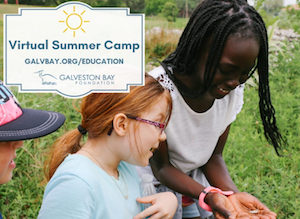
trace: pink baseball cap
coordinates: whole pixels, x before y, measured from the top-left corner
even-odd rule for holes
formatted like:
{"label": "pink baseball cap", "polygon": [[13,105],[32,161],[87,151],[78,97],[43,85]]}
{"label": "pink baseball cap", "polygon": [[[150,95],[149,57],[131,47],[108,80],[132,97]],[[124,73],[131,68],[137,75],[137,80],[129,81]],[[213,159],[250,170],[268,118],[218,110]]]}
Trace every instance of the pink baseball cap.
{"label": "pink baseball cap", "polygon": [[65,120],[65,116],[60,113],[49,111],[29,109],[24,109],[20,107],[11,91],[0,81],[0,141],[14,141],[30,139],[41,137],[49,134],[55,131],[62,126]]}

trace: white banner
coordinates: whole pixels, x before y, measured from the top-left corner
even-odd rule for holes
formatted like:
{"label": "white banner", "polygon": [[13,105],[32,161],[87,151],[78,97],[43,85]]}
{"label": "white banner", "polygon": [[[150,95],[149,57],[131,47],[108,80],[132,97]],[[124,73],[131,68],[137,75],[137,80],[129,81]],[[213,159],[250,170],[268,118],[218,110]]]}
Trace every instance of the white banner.
{"label": "white banner", "polygon": [[20,92],[56,92],[68,98],[79,98],[87,95],[92,92],[129,92],[131,85],[144,85],[144,14],[130,14],[129,8],[92,8],[88,5],[80,2],[67,2],[55,8],[25,8],[19,9],[19,14],[4,14],[4,81],[6,85],[18,85]]}

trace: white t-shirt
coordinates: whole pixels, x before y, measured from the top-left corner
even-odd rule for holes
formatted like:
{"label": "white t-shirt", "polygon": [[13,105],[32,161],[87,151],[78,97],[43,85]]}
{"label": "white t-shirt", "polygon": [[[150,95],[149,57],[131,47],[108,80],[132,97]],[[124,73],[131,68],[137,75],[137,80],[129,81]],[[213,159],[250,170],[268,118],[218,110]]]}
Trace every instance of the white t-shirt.
{"label": "white t-shirt", "polygon": [[166,129],[169,157],[171,163],[178,169],[185,173],[189,173],[207,163],[211,156],[215,148],[219,138],[230,124],[236,119],[236,115],[240,112],[243,104],[243,92],[244,86],[242,85],[233,90],[227,95],[224,98],[215,100],[212,107],[205,112],[201,113],[198,113],[192,110],[186,103],[174,84],[169,78],[164,69],[161,66],[148,73],[153,77],[159,81],[163,86],[170,90],[172,98],[173,109],[170,121]]}

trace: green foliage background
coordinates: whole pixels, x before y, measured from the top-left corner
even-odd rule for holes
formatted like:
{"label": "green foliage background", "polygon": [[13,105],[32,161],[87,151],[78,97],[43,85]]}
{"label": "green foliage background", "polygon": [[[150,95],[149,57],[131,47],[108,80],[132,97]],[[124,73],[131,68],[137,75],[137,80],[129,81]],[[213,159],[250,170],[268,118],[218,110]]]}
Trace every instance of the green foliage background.
{"label": "green foliage background", "polygon": [[175,22],[176,20],[176,18],[178,14],[178,9],[175,3],[171,2],[166,2],[163,8],[162,12],[164,16],[165,18],[166,16],[167,21],[171,22]]}
{"label": "green foliage background", "polygon": [[[299,41],[293,42],[286,42],[284,47],[271,64],[270,86],[273,104],[276,110],[277,121],[283,135],[290,144],[283,149],[283,157],[277,157],[272,147],[267,143],[263,135],[263,129],[259,115],[257,87],[248,85],[245,90],[244,105],[242,112],[238,115],[237,119],[232,125],[230,134],[224,154],[225,160],[233,179],[241,191],[246,191],[256,196],[270,208],[277,213],[279,219],[300,218],[300,186],[299,182],[300,164],[300,120],[299,116],[300,108],[300,61],[300,46]],[[0,210],[6,218],[36,218],[41,204],[45,184],[43,184],[43,162],[48,149],[55,139],[67,130],[73,129],[80,123],[80,118],[73,105],[78,106],[78,101],[67,99],[54,94],[22,94],[13,89],[22,106],[39,109],[58,111],[64,113],[67,118],[65,125],[57,132],[49,136],[34,140],[26,141],[23,148],[19,149],[16,161],[17,167],[15,171],[13,180],[4,185],[0,185]],[[0,79],[2,79],[3,50],[2,46],[3,38],[2,13],[17,13],[17,8],[11,5],[7,6],[0,4]],[[178,20],[169,27],[167,23],[158,17],[146,18],[146,29],[156,26],[171,28],[183,28],[187,20]],[[290,16],[288,24],[298,23]]]}

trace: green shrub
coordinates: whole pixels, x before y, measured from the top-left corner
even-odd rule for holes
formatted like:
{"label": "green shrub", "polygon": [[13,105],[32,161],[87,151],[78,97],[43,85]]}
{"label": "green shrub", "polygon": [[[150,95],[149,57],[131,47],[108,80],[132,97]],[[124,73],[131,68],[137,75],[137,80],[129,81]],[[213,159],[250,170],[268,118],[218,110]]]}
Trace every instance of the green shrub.
{"label": "green shrub", "polygon": [[283,0],[265,0],[263,3],[263,8],[269,13],[273,13],[271,14],[277,15],[280,11],[283,6]]}
{"label": "green shrub", "polygon": [[160,58],[164,56],[166,53],[167,47],[171,44],[166,43],[168,44],[156,44],[152,51],[153,51],[153,55],[156,57]]}
{"label": "green shrub", "polygon": [[166,2],[164,6],[163,11],[162,11],[165,18],[170,22],[175,22],[176,20],[176,18],[178,14],[178,9],[175,3],[171,2]]}
{"label": "green shrub", "polygon": [[300,131],[300,110],[299,106],[300,92],[300,78],[299,73],[300,65],[299,61],[300,57],[300,45],[295,42],[283,51],[285,55],[278,54],[278,62],[275,66],[271,63],[270,67],[274,73],[270,77],[270,87],[273,106],[275,107],[276,113],[277,124],[282,134],[289,144],[284,146],[283,153],[283,157],[277,157],[272,146],[268,143],[263,135],[263,128],[259,113],[258,102],[258,88],[246,86],[244,96],[244,105],[242,111],[238,116],[236,121],[231,125],[231,129],[228,141],[226,144],[224,157],[233,179],[240,191],[246,191],[256,196],[272,210],[276,212],[278,219],[289,219],[300,218],[299,201],[296,197],[300,197],[299,179],[300,157],[299,151],[300,139],[297,133]]}
{"label": "green shrub", "polygon": [[145,11],[146,15],[159,15],[157,14],[161,13],[162,7],[162,5],[164,5],[166,1],[169,1],[167,0],[145,0],[145,6],[146,4]]}
{"label": "green shrub", "polygon": [[160,28],[156,28],[149,31],[147,31],[146,36],[146,61],[148,62],[151,60],[161,60],[163,59],[172,52],[176,49],[177,43],[181,33],[181,31],[177,30],[165,30]]}
{"label": "green shrub", "polygon": [[281,12],[279,15],[279,22],[278,26],[283,29],[292,29],[299,34],[300,34],[300,10],[297,10],[288,8],[286,9],[281,11]]}

